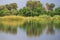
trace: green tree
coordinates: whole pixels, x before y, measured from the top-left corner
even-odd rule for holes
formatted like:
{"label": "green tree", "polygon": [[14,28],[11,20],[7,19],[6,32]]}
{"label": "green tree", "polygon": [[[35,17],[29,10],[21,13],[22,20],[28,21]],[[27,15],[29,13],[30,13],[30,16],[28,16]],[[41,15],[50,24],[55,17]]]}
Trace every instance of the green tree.
{"label": "green tree", "polygon": [[24,7],[24,8],[19,10],[19,15],[28,16],[38,16],[44,14],[46,14],[46,10],[45,9],[40,2],[41,1],[27,1],[26,7]]}
{"label": "green tree", "polygon": [[32,10],[30,8],[26,7],[24,7],[24,8],[19,10],[19,14],[17,15],[29,16],[33,15],[32,14]]}
{"label": "green tree", "polygon": [[49,10],[47,14],[48,15],[52,16],[56,15],[56,12],[54,11]]}
{"label": "green tree", "polygon": [[11,9],[17,9],[17,4],[15,3],[11,3],[10,5]]}
{"label": "green tree", "polygon": [[53,9],[55,6],[55,4],[53,3],[50,4],[46,3],[46,6],[48,10],[53,10]]}
{"label": "green tree", "polygon": [[7,4],[5,5],[8,10],[15,9],[17,9],[17,4],[15,3],[10,3],[12,4]]}
{"label": "green tree", "polygon": [[46,8],[41,7],[37,7],[34,9],[35,10],[33,11],[38,13],[38,15],[42,15],[47,13],[45,9]]}
{"label": "green tree", "polygon": [[0,10],[3,10],[4,8],[4,6],[2,4],[0,7]]}
{"label": "green tree", "polygon": [[18,11],[15,9],[11,9],[10,11],[10,15],[18,15]]}
{"label": "green tree", "polygon": [[40,1],[27,1],[26,6],[27,7],[31,8],[32,10],[37,7],[42,7],[42,3],[41,5]]}
{"label": "green tree", "polygon": [[5,8],[6,9],[0,10],[0,16],[4,16],[9,15],[10,10],[9,12],[9,10]]}
{"label": "green tree", "polygon": [[7,4],[4,6],[9,10],[11,10],[11,6]]}
{"label": "green tree", "polygon": [[60,7],[58,7],[55,9],[56,15],[60,15]]}

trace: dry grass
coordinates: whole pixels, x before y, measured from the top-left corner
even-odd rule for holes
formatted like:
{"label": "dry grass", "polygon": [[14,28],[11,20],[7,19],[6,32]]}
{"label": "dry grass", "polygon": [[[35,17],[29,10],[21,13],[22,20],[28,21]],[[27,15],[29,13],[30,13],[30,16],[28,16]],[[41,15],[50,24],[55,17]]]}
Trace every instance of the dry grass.
{"label": "dry grass", "polygon": [[52,17],[48,16],[44,17],[46,16],[33,17],[29,17],[17,16],[3,16],[5,17],[0,17],[0,23],[7,25],[15,26],[18,25],[22,25],[23,23],[27,21],[32,21],[30,20],[34,21],[38,21],[42,23],[52,22],[50,21],[54,20],[56,21],[56,19],[60,20],[60,16],[56,18],[57,17]]}

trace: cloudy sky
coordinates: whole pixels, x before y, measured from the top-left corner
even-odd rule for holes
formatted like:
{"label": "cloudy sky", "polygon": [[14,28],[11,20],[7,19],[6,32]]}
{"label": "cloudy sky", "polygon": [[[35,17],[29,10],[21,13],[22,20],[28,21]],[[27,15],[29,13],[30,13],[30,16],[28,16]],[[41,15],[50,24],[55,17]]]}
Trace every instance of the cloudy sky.
{"label": "cloudy sky", "polygon": [[[21,8],[25,6],[27,1],[28,0],[0,0],[0,5],[2,5],[12,3],[17,3],[18,4],[18,8]],[[47,3],[53,3],[57,6],[55,7],[60,6],[60,0],[40,0],[43,5],[45,5]]]}

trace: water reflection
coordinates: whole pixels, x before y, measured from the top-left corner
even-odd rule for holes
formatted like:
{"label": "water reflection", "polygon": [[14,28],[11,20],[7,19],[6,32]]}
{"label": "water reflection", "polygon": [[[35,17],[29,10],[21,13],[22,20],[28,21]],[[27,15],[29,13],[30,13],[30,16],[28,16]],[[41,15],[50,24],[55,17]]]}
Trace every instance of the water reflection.
{"label": "water reflection", "polygon": [[44,25],[43,25],[37,21],[38,22],[34,21],[28,21],[30,22],[26,22],[20,27],[25,29],[28,36],[39,36],[42,32],[46,26]]}
{"label": "water reflection", "polygon": [[17,32],[17,27],[14,27],[9,25],[5,25],[2,23],[0,23],[0,31],[7,33],[9,33],[16,34]]}
{"label": "water reflection", "polygon": [[52,27],[48,27],[47,32],[47,34],[54,34],[54,28]]}
{"label": "water reflection", "polygon": [[[53,25],[53,22],[46,24],[48,25],[44,24],[46,25],[39,23],[41,22],[35,21],[28,21],[26,22],[22,25],[20,25],[20,28],[24,30],[26,30],[27,37],[28,36],[40,36],[44,30],[44,28],[45,30],[47,26],[46,34],[54,34],[55,32],[54,27],[54,25],[56,29],[60,30],[60,23]],[[16,26],[10,25],[6,24],[8,25],[1,23],[0,24],[0,31],[8,33],[16,34],[17,32],[17,24]]]}
{"label": "water reflection", "polygon": [[56,23],[58,24],[55,24],[55,28],[58,30],[60,30],[60,23]]}
{"label": "water reflection", "polygon": [[48,26],[47,30],[47,34],[54,34],[54,25],[52,20],[47,26]]}
{"label": "water reflection", "polygon": [[[47,38],[48,40],[55,40],[55,38],[58,38],[58,40],[60,39],[59,37],[60,37],[60,30],[59,30],[60,29],[60,26],[59,23],[54,25],[54,26],[52,22],[46,25],[39,23],[38,21],[29,21],[24,23],[23,25],[21,25],[18,27],[18,26],[13,26],[13,25],[6,25],[6,24],[0,23],[0,38],[2,39],[3,37],[1,38],[1,35],[4,36],[8,37],[9,40],[10,40],[11,36],[13,40],[14,37],[16,38],[14,40],[16,40],[16,39],[19,40],[19,39],[22,39],[22,40],[46,40]],[[9,33],[9,37],[7,33]],[[13,35],[14,33],[15,35]],[[6,40],[5,38],[4,40]],[[2,33],[2,34],[1,34]],[[12,35],[11,34],[12,34]]]}

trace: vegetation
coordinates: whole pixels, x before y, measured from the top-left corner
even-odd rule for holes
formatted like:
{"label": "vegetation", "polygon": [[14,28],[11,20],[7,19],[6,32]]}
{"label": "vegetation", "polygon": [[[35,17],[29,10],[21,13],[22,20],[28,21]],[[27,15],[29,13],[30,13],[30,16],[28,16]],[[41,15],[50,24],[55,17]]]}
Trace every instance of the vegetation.
{"label": "vegetation", "polygon": [[[46,8],[44,7],[43,6],[40,1],[27,1],[26,6],[18,10],[17,10],[18,7],[16,3],[6,4],[6,5],[0,5],[0,29],[2,29],[7,31],[9,29],[10,32],[16,30],[17,26],[19,26],[23,28],[26,29],[28,35],[31,35],[34,34],[34,35],[37,35],[40,34],[42,32],[42,30],[46,25],[50,26],[49,28],[52,30],[54,30],[52,29],[52,24],[54,24],[56,26],[60,24],[60,7],[58,7],[54,9],[55,5],[54,3],[51,3],[51,4],[46,3]],[[52,31],[49,30],[48,32],[50,31],[52,33]],[[50,25],[51,25],[51,26]]]}
{"label": "vegetation", "polygon": [[29,17],[17,16],[8,16],[0,17],[0,23],[8,24],[9,26],[9,24],[12,25],[21,25],[28,21],[29,23],[29,21],[33,21],[36,22],[34,21],[41,23],[42,24],[46,24],[44,25],[49,24],[51,24],[52,21],[54,24],[59,24],[60,22],[60,16],[56,15],[52,17],[47,15],[41,15],[38,17]]}
{"label": "vegetation", "polygon": [[[50,15],[50,16],[54,16],[54,15],[60,15],[59,11],[60,12],[60,7],[55,8],[55,10],[54,10],[55,4],[54,3],[51,3],[51,4],[46,3],[46,8],[44,7],[43,6],[40,1],[27,1],[26,6],[21,9],[17,10],[18,7],[16,3],[6,4],[6,5],[0,5],[0,16],[9,16],[9,15],[15,15],[15,16],[18,16],[19,15],[19,16],[32,16],[33,18],[34,16],[39,16],[39,15]],[[46,10],[46,9],[48,9]],[[48,11],[47,11],[48,10]]]}

